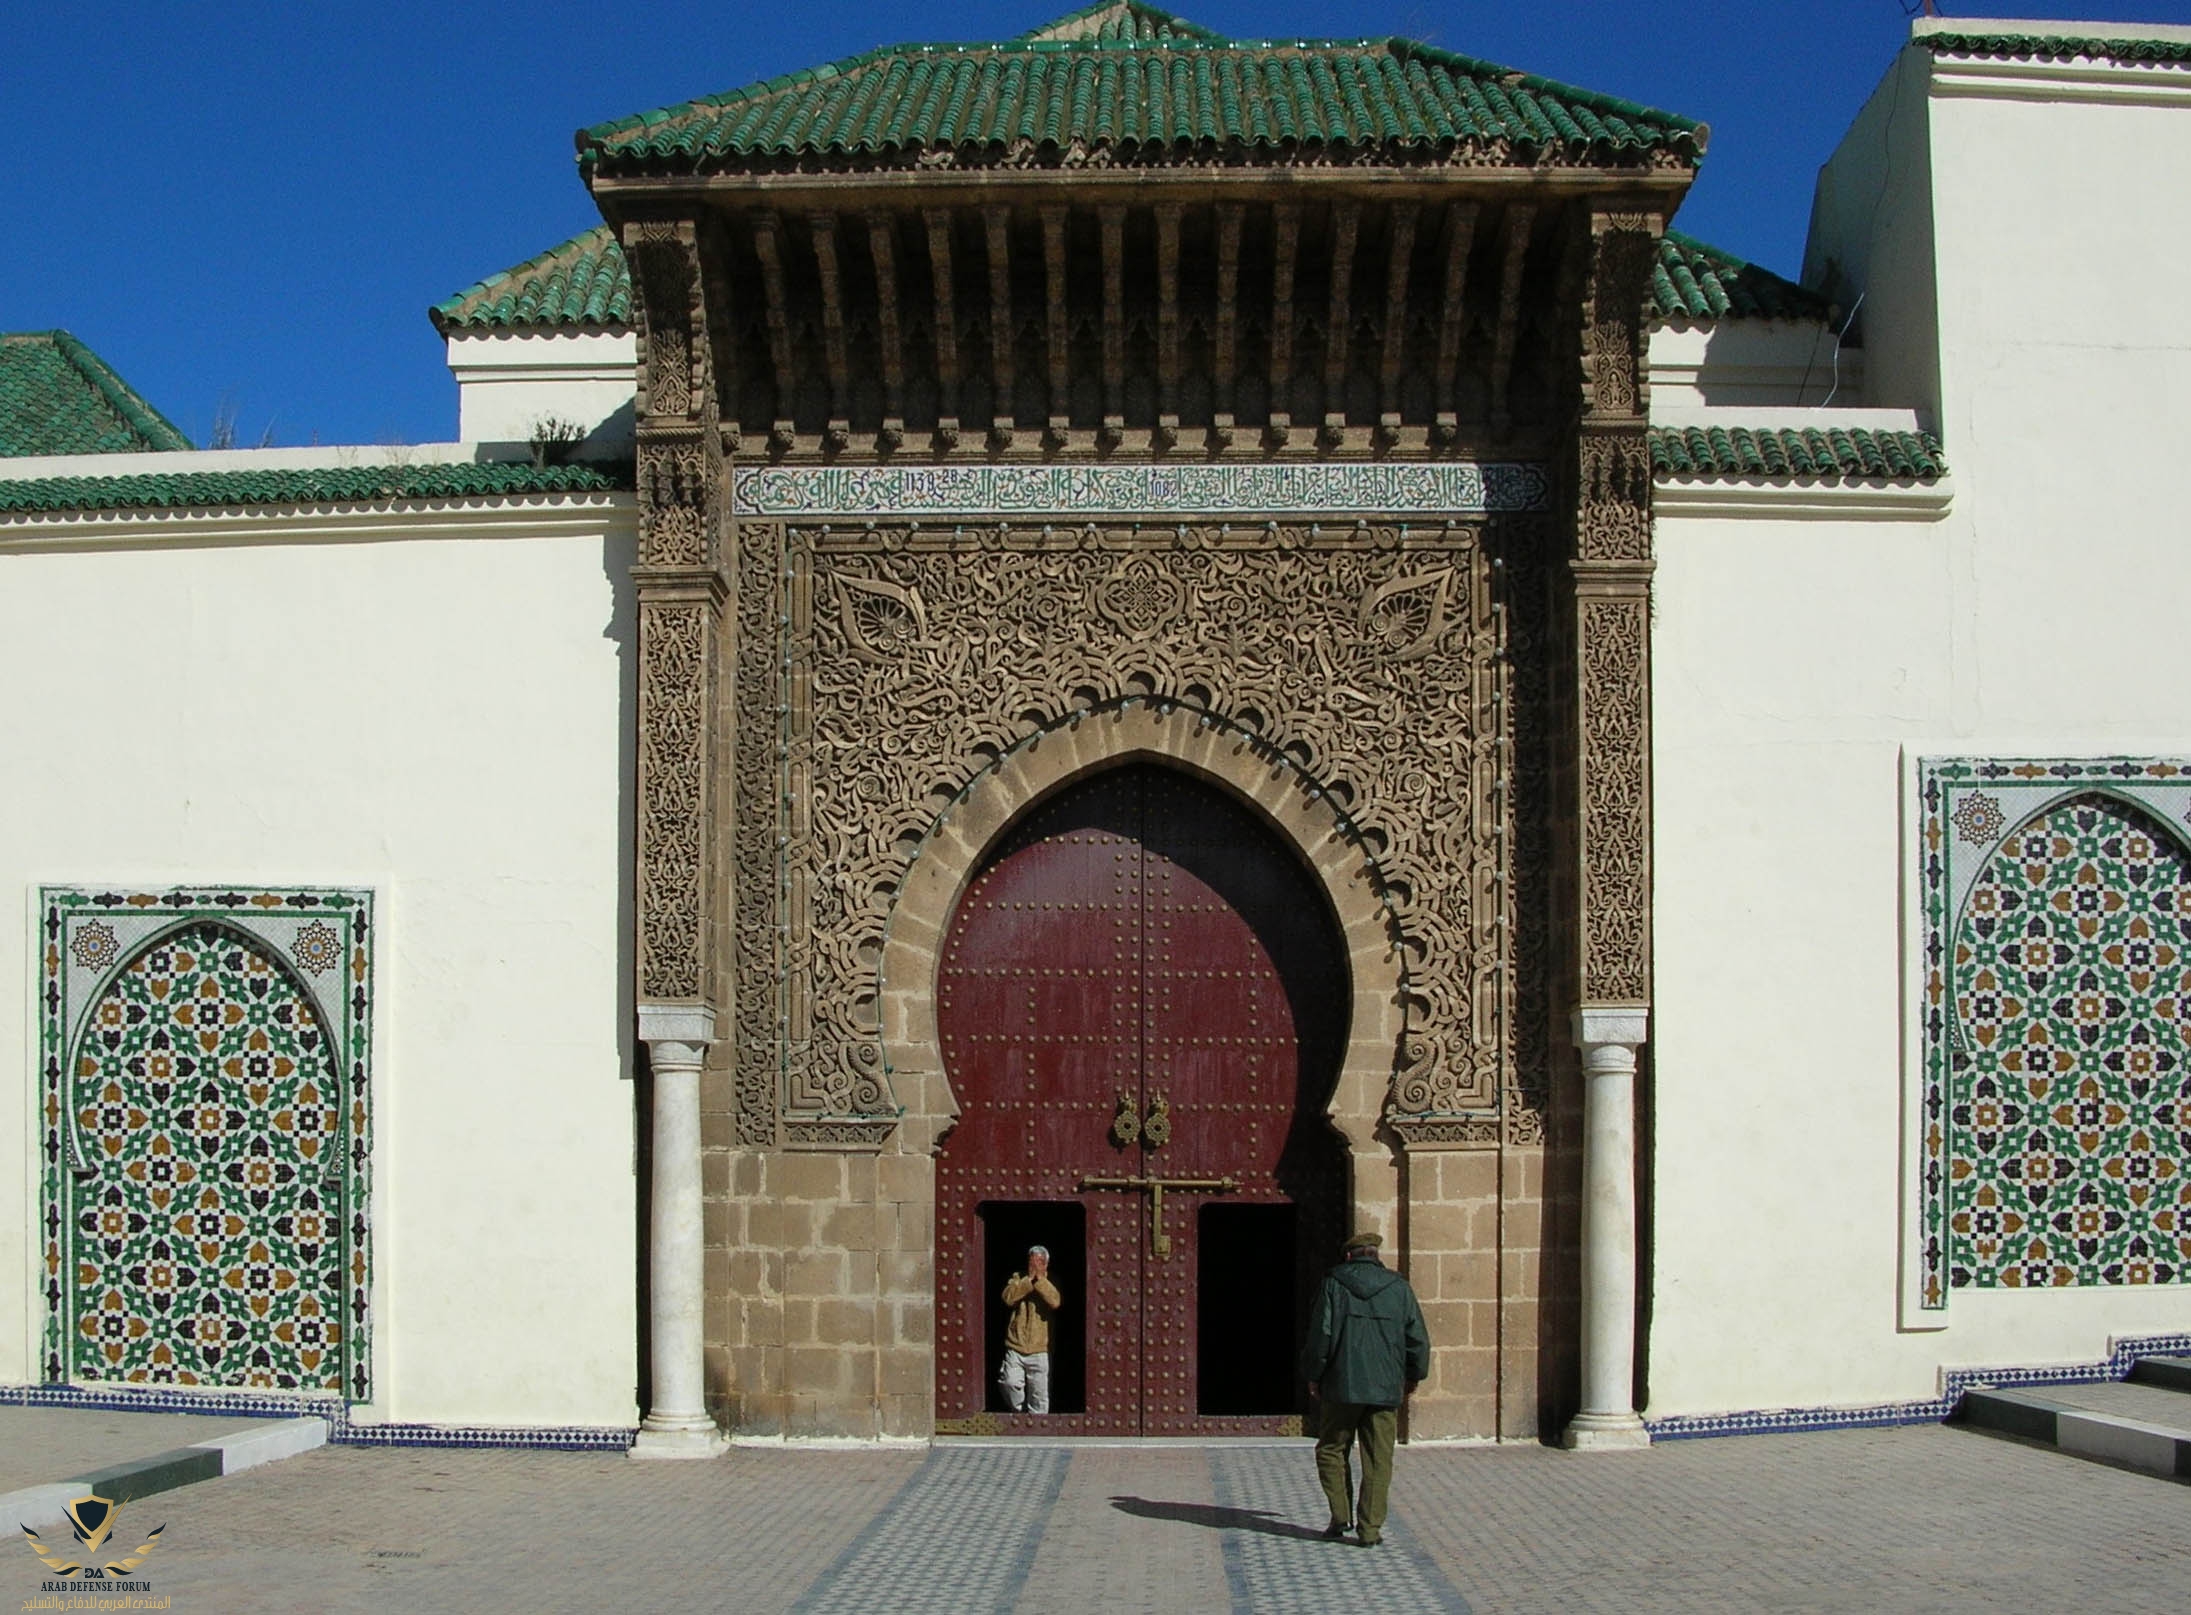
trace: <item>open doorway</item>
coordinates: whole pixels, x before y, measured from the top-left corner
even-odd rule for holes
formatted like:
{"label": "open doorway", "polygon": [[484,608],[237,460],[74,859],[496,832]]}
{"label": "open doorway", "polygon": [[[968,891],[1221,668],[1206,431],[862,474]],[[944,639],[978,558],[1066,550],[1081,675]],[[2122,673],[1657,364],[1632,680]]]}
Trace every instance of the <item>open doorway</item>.
{"label": "open doorway", "polygon": [[1000,1297],[1012,1274],[1023,1271],[1027,1250],[1038,1243],[1050,1251],[1050,1275],[1064,1302],[1051,1330],[1051,1413],[1076,1414],[1086,1411],[1086,1207],[1078,1202],[986,1202],[976,1206],[983,1230],[986,1322],[983,1373],[988,1411],[1008,1411],[1001,1388],[995,1382],[996,1368],[1002,1360],[1008,1315]]}
{"label": "open doorway", "polygon": [[1200,1208],[1197,1367],[1197,1412],[1206,1416],[1256,1416],[1295,1412],[1298,1394],[1295,1383],[1296,1334],[1297,1210],[1292,1204],[1247,1204],[1212,1202]]}

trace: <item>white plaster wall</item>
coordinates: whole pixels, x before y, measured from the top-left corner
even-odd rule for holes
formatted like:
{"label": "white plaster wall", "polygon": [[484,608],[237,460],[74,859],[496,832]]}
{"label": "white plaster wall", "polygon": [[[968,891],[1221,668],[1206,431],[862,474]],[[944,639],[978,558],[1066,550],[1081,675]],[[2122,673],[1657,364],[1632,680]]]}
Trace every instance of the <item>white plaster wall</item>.
{"label": "white plaster wall", "polygon": [[[1945,1330],[1906,1327],[1898,1309],[1904,1033],[1901,755],[1910,751],[2040,755],[2191,750],[2191,708],[2183,701],[2181,602],[2191,596],[2191,545],[2168,479],[2191,408],[2191,319],[2174,272],[2191,243],[2191,222],[2161,200],[2191,194],[2191,105],[2109,100],[2079,89],[2073,99],[1942,94],[1929,98],[1929,170],[1874,178],[1935,200],[1935,222],[1901,218],[1903,245],[1932,240],[1941,292],[1936,311],[1919,295],[1930,267],[1905,259],[1893,330],[1934,353],[1882,350],[1879,325],[1866,322],[1873,403],[1932,374],[1956,498],[1937,523],[1662,517],[1654,635],[1656,843],[1655,1197],[1649,1411],[1655,1414],[1918,1399],[1937,1394],[1940,1369],[2096,1360],[2114,1336],[2191,1330],[2191,1287],[1953,1293]],[[1876,99],[1850,141],[1878,139]]]}
{"label": "white plaster wall", "polygon": [[1662,326],[1652,331],[1648,348],[1653,421],[1662,421],[1664,409],[1716,406],[1860,406],[1865,402],[1863,349],[1838,343],[1834,330],[1816,321],[1723,319],[1708,325]]}
{"label": "white plaster wall", "polygon": [[552,419],[584,428],[589,452],[620,448],[632,439],[637,360],[636,337],[627,330],[458,332],[446,340],[447,361],[459,391],[459,438],[466,443],[528,443],[542,422]]}
{"label": "white plaster wall", "polygon": [[465,1423],[636,1423],[633,1098],[629,1077],[628,827],[620,822],[629,741],[631,610],[618,583],[631,562],[630,512],[606,508],[527,537],[465,537],[451,515],[417,517],[413,538],[383,542],[197,541],[171,533],[128,548],[26,553],[0,531],[0,753],[11,760],[0,804],[0,963],[0,1233],[0,1383],[36,1378],[33,957],[30,918],[40,882],[357,884],[374,888],[379,932],[374,1058],[375,1418]]}
{"label": "white plaster wall", "polygon": [[1818,177],[1802,280],[1840,303],[1865,354],[1867,404],[1914,409],[1932,418],[1938,403],[1937,344],[1931,173],[1928,160],[1930,56],[1915,47],[1902,50]]}

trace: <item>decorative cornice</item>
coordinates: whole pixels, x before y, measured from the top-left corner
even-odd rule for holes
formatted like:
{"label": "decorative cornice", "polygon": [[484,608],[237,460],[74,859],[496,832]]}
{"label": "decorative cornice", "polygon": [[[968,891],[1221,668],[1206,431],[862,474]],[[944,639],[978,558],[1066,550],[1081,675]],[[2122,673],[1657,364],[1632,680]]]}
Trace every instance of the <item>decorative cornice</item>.
{"label": "decorative cornice", "polygon": [[636,525],[636,500],[629,491],[586,493],[205,507],[83,508],[0,513],[0,552],[142,545],[358,543],[440,538],[458,533],[467,538],[533,538],[580,532],[629,531]]}
{"label": "decorative cornice", "polygon": [[1933,54],[1930,93],[1935,97],[1964,97],[2114,104],[2191,105],[2191,31],[2175,30],[2175,38],[2133,38],[2091,25],[2066,25],[2078,33],[2064,36],[1995,31],[1980,23],[1975,29],[1919,31],[1914,43]]}
{"label": "decorative cornice", "polygon": [[1653,503],[1658,518],[1726,518],[1760,520],[1872,521],[1878,520],[1932,522],[1944,519],[1953,505],[1954,483],[1946,474],[1929,483],[1893,483],[1852,480],[1740,479],[1687,479],[1662,475],[1656,482]]}

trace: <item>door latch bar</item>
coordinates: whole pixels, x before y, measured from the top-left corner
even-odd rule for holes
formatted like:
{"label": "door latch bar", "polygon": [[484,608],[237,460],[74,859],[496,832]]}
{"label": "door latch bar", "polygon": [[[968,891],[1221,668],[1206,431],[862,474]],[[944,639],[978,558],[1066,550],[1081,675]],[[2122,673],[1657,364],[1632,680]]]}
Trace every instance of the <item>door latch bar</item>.
{"label": "door latch bar", "polygon": [[1232,1192],[1238,1188],[1237,1180],[1228,1176],[1223,1178],[1093,1177],[1083,1177],[1078,1185],[1081,1191],[1097,1189],[1145,1190],[1150,1194],[1151,1216],[1151,1254],[1158,1259],[1168,1258],[1173,1244],[1163,1225],[1163,1197],[1166,1189],[1209,1193]]}

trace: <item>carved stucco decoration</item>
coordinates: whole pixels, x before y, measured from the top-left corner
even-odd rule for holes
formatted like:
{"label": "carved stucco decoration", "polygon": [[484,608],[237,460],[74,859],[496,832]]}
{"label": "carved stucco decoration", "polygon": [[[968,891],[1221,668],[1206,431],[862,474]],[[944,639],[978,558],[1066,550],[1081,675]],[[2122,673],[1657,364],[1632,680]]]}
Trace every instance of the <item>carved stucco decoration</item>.
{"label": "carved stucco decoration", "polygon": [[[1391,1106],[1395,1119],[1448,1117],[1438,1137],[1495,1131],[1512,1064],[1510,700],[1503,605],[1483,526],[1435,523],[1145,524],[1115,521],[1065,526],[741,523],[736,868],[740,959],[776,958],[777,972],[741,970],[738,996],[740,1136],[758,1142],[781,1125],[787,1142],[851,1141],[840,1122],[896,1114],[881,1056],[877,969],[895,898],[925,834],[970,782],[1026,733],[1137,696],[1202,708],[1253,734],[1278,763],[1324,783],[1385,879],[1382,894],[1404,961],[1404,1032],[1395,1053]],[[1541,548],[1541,524],[1509,519],[1498,547]]]}
{"label": "carved stucco decoration", "polygon": [[1586,412],[1593,417],[1641,417],[1645,412],[1644,356],[1647,332],[1642,309],[1664,225],[1656,215],[1611,213],[1592,216],[1593,257],[1584,355]]}
{"label": "carved stucco decoration", "polygon": [[1646,435],[1648,404],[1643,303],[1663,221],[1654,214],[1607,212],[1592,217],[1592,258],[1584,322],[1582,412],[1577,441],[1577,495],[1574,559],[1579,866],[1579,997],[1583,1003],[1644,1003],[1650,997],[1649,581],[1652,564],[1651,476]]}
{"label": "carved stucco decoration", "polygon": [[637,898],[641,915],[639,977],[641,995],[648,1002],[698,1001],[705,996],[703,881],[708,798],[703,770],[710,691],[708,643],[713,634],[712,612],[692,605],[646,603],[640,613],[640,703],[644,714],[639,743],[640,845]]}
{"label": "carved stucco decoration", "polygon": [[641,336],[637,452],[640,540],[635,579],[639,595],[638,910],[637,986],[643,1002],[700,1004],[713,998],[710,902],[713,804],[713,722],[717,709],[718,621],[725,587],[719,561],[726,481],[709,380],[706,300],[695,226],[689,221],[652,221],[627,225],[622,242],[632,265]]}
{"label": "carved stucco decoration", "polygon": [[1584,942],[1582,963],[1583,1001],[1593,1003],[1646,1002],[1650,991],[1649,925],[1650,875],[1646,658],[1649,602],[1643,595],[1585,597],[1579,604],[1581,645],[1582,791]]}

